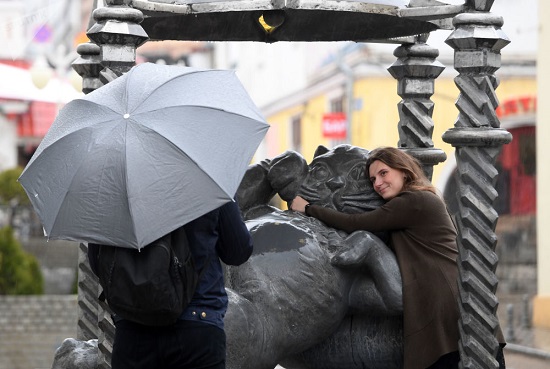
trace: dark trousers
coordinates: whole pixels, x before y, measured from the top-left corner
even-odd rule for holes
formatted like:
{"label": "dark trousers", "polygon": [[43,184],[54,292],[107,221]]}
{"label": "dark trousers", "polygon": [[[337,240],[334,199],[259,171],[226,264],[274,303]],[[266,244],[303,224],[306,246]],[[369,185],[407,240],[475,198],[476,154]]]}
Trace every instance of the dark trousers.
{"label": "dark trousers", "polygon": [[126,320],[121,320],[116,323],[116,327],[111,362],[112,369],[225,369],[226,347],[226,336],[223,330],[215,326],[201,322],[180,320],[172,326],[159,328],[143,326]]}
{"label": "dark trousers", "polygon": [[[458,369],[458,365],[460,360],[460,356],[458,351],[455,351],[442,356],[435,363],[426,369]],[[499,369],[506,369],[505,362],[503,353],[503,349],[500,345],[499,347],[496,358],[499,364]]]}

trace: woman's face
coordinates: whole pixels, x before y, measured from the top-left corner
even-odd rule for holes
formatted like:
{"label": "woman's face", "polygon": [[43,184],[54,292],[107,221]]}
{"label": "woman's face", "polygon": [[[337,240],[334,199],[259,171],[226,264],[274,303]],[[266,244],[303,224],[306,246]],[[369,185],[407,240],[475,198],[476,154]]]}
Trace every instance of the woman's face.
{"label": "woman's face", "polygon": [[388,200],[392,199],[402,191],[405,181],[405,173],[401,170],[392,168],[377,159],[369,166],[369,177],[373,185],[374,189],[383,199]]}

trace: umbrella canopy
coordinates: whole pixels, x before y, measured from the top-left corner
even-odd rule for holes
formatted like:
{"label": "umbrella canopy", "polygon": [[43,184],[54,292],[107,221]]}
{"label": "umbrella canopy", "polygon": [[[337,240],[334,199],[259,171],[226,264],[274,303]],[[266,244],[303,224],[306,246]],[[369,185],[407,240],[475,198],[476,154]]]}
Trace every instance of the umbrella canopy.
{"label": "umbrella canopy", "polygon": [[140,248],[224,203],[232,200],[249,163],[269,127],[233,71],[200,69],[144,63],[132,68],[129,72],[82,98],[72,101],[62,109],[19,179],[43,224],[48,239],[65,239],[134,248]]}

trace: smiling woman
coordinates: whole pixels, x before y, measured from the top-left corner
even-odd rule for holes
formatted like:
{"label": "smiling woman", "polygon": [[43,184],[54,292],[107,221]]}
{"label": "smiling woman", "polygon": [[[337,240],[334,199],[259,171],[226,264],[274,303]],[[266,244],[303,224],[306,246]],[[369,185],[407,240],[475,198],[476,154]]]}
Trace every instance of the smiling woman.
{"label": "smiling woman", "polygon": [[369,177],[375,190],[380,196],[386,200],[389,200],[393,198],[402,191],[406,176],[404,172],[390,167],[382,161],[376,160],[369,166]]}
{"label": "smiling woman", "polygon": [[[457,322],[460,316],[458,309],[458,279],[456,231],[444,202],[436,193],[434,186],[429,182],[416,159],[397,148],[383,147],[370,152],[366,162],[366,170],[375,189],[387,202],[379,208],[359,214],[348,214],[310,203],[301,197],[297,197],[292,201],[291,209],[319,219],[329,226],[350,233],[360,230],[375,232],[387,231],[390,235],[389,247],[395,252],[403,280],[404,358],[403,369],[419,369],[458,368],[459,357],[458,348],[459,335]],[[505,367],[501,348],[497,357],[501,369]],[[506,343],[499,328],[497,338],[502,347]]]}
{"label": "smiling woman", "polygon": [[400,150],[395,148],[388,147],[371,151],[367,163],[367,173],[375,189],[385,200],[389,200],[393,198],[403,191],[416,190],[425,190],[434,193],[436,192],[435,188],[427,178],[422,169],[420,163],[410,155],[405,154]]}

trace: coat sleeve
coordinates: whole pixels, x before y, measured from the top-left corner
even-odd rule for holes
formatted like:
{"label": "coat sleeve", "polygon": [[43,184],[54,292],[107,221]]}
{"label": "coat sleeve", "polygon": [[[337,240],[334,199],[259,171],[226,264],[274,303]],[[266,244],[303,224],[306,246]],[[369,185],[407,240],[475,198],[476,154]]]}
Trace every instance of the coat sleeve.
{"label": "coat sleeve", "polygon": [[317,218],[330,227],[342,230],[349,233],[359,230],[363,230],[373,232],[391,231],[408,228],[417,222],[418,217],[419,205],[414,199],[414,195],[404,192],[386,203],[381,207],[371,211],[358,214],[348,214],[320,206],[312,205],[308,208],[308,215]]}
{"label": "coat sleeve", "polygon": [[239,265],[247,261],[253,250],[253,245],[251,236],[242,218],[236,201],[232,201],[220,207],[219,218],[218,222],[219,228],[219,235],[216,247],[217,252],[221,260],[228,265]]}

